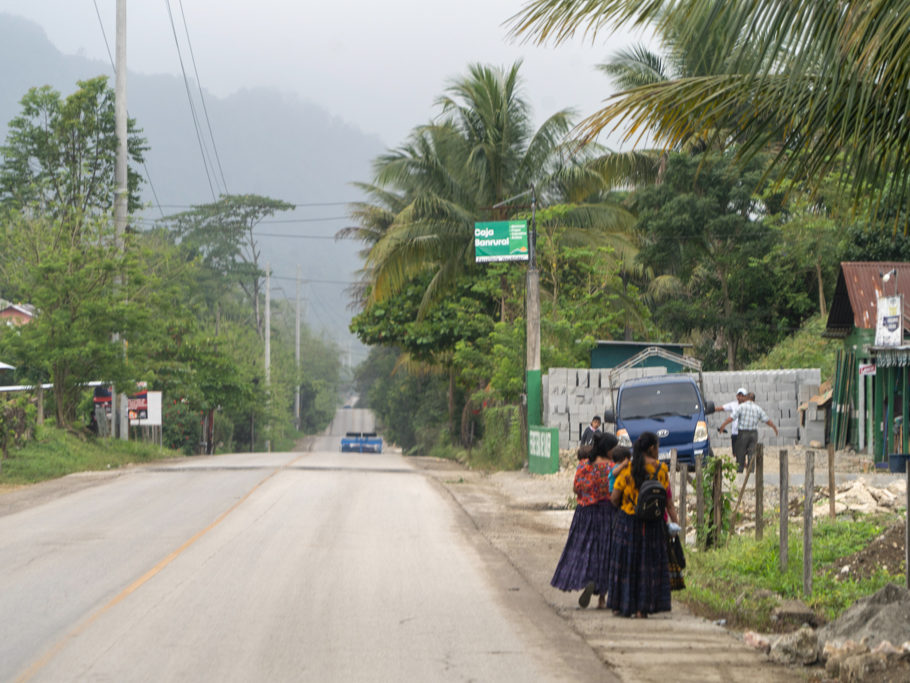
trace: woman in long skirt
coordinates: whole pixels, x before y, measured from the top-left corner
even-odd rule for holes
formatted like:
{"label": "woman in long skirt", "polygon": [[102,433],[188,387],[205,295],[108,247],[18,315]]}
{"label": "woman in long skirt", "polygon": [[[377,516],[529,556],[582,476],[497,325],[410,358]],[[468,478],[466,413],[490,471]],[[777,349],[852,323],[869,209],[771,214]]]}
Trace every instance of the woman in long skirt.
{"label": "woman in long skirt", "polygon": [[600,595],[599,607],[604,607],[607,582],[607,545],[612,522],[612,506],[609,500],[608,478],[611,465],[607,455],[618,442],[613,434],[598,434],[590,448],[579,448],[580,462],[576,470],[573,487],[577,497],[577,504],[565,546],[550,584],[563,591],[583,590],[578,603],[583,608],[588,606],[591,596],[597,591]]}
{"label": "woman in long skirt", "polygon": [[[618,508],[614,523],[608,571],[608,607],[618,614],[643,618],[649,614],[671,610],[670,583],[667,552],[666,520],[647,521],[637,518],[635,512],[639,489],[647,478],[656,478],[665,489],[669,489],[668,469],[658,459],[658,437],[650,432],[644,432],[635,443],[630,466],[618,467],[611,500]],[[667,513],[674,524],[679,522],[672,498],[668,497]]]}

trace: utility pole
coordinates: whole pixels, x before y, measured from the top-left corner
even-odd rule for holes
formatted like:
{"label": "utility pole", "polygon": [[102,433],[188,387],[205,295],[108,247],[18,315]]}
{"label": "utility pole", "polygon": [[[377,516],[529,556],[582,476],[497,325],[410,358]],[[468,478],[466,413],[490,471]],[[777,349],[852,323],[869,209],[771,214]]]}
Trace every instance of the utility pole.
{"label": "utility pole", "polygon": [[536,261],[536,211],[537,199],[536,192],[532,185],[532,213],[529,238],[529,259],[527,271],[526,302],[527,317],[526,324],[527,349],[526,354],[527,411],[529,427],[542,425],[542,383],[541,372],[539,274]]}
{"label": "utility pole", "polygon": [[[126,0],[117,0],[116,11],[116,48],[115,101],[115,130],[117,138],[117,148],[115,160],[115,190],[114,205],[115,241],[118,252],[122,252],[124,246],[123,239],[127,224],[128,204],[128,181],[127,162],[128,156],[126,87],[127,83],[126,60]],[[127,422],[124,408],[125,396],[116,393],[112,387],[112,399],[111,406],[114,437],[125,440],[129,438]],[[115,280],[115,288],[120,288],[121,282],[119,275]],[[119,335],[115,335],[115,344],[119,339]]]}
{"label": "utility pole", "polygon": [[270,405],[270,302],[270,264],[267,263],[265,277],[265,323],[264,328],[265,350],[265,368],[266,402],[267,402],[266,411],[267,418],[266,433],[267,436],[265,444],[267,453],[271,453],[270,432],[270,417],[269,413]]}
{"label": "utility pole", "polygon": [[536,218],[537,198],[536,189],[532,184],[528,190],[493,205],[492,209],[498,209],[530,193],[532,200],[531,207],[532,211],[528,239],[528,263],[526,275],[526,394],[527,422],[528,426],[540,426],[542,422],[542,393],[540,347],[540,318],[539,273],[536,261]]}
{"label": "utility pole", "polygon": [[295,425],[296,430],[300,431],[301,423],[300,378],[301,366],[300,333],[301,317],[300,277],[301,271],[299,263],[297,269],[296,293],[295,338],[295,364],[296,372],[294,405]]}

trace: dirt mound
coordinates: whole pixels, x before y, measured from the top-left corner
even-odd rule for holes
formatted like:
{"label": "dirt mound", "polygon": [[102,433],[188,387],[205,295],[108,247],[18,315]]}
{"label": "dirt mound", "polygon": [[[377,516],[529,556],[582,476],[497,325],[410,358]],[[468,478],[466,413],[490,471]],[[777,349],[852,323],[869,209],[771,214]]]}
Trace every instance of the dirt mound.
{"label": "dirt mound", "polygon": [[818,635],[819,648],[823,648],[826,643],[843,643],[847,641],[861,642],[871,648],[885,641],[898,646],[910,639],[910,591],[894,584],[888,584],[872,596],[859,600],[837,619],[819,630]]}
{"label": "dirt mound", "polygon": [[868,579],[880,569],[895,574],[900,573],[904,568],[906,557],[905,545],[906,523],[904,519],[888,527],[885,531],[870,542],[866,547],[850,556],[839,560],[836,568],[838,581]]}

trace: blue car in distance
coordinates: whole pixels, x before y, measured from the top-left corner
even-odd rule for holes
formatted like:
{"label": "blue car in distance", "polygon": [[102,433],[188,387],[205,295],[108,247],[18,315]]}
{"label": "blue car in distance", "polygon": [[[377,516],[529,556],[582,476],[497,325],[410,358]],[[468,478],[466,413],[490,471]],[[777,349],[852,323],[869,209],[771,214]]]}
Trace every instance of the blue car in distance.
{"label": "blue car in distance", "polygon": [[669,461],[671,450],[675,448],[677,453],[677,461],[681,464],[695,465],[695,458],[713,455],[709,438],[706,415],[714,412],[714,403],[704,400],[698,385],[692,377],[686,374],[670,374],[626,381],[618,388],[615,410],[605,410],[603,422],[614,425],[619,444],[628,447],[645,431],[656,433],[660,440],[659,453],[661,460]]}
{"label": "blue car in distance", "polygon": [[383,439],[374,432],[347,432],[345,437],[341,438],[341,452],[382,453]]}

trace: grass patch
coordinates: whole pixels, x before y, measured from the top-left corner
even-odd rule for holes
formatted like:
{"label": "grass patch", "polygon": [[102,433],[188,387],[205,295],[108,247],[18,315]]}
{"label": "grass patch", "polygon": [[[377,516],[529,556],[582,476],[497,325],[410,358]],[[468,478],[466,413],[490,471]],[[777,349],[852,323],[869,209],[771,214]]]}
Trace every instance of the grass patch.
{"label": "grass patch", "polygon": [[771,619],[771,613],[781,598],[801,600],[826,620],[832,620],[859,598],[872,594],[889,582],[903,583],[903,576],[880,570],[867,579],[842,581],[837,578],[838,560],[863,549],[896,518],[871,517],[854,520],[818,521],[813,530],[813,593],[806,597],[802,592],[802,528],[792,524],[789,534],[789,556],[788,569],[784,574],[779,571],[779,539],[776,533],[767,533],[759,542],[751,535],[733,536],[724,548],[701,552],[690,549],[687,555],[686,583],[688,589],[675,594],[697,614],[713,619],[724,618],[731,627],[768,632],[778,630],[782,627]]}
{"label": "grass patch", "polygon": [[11,451],[9,457],[3,461],[0,484],[7,485],[29,484],[60,477],[77,472],[107,470],[133,463],[141,463],[181,456],[179,452],[161,448],[149,443],[109,439],[81,438],[64,430],[46,426],[39,429],[34,438],[19,450]]}

